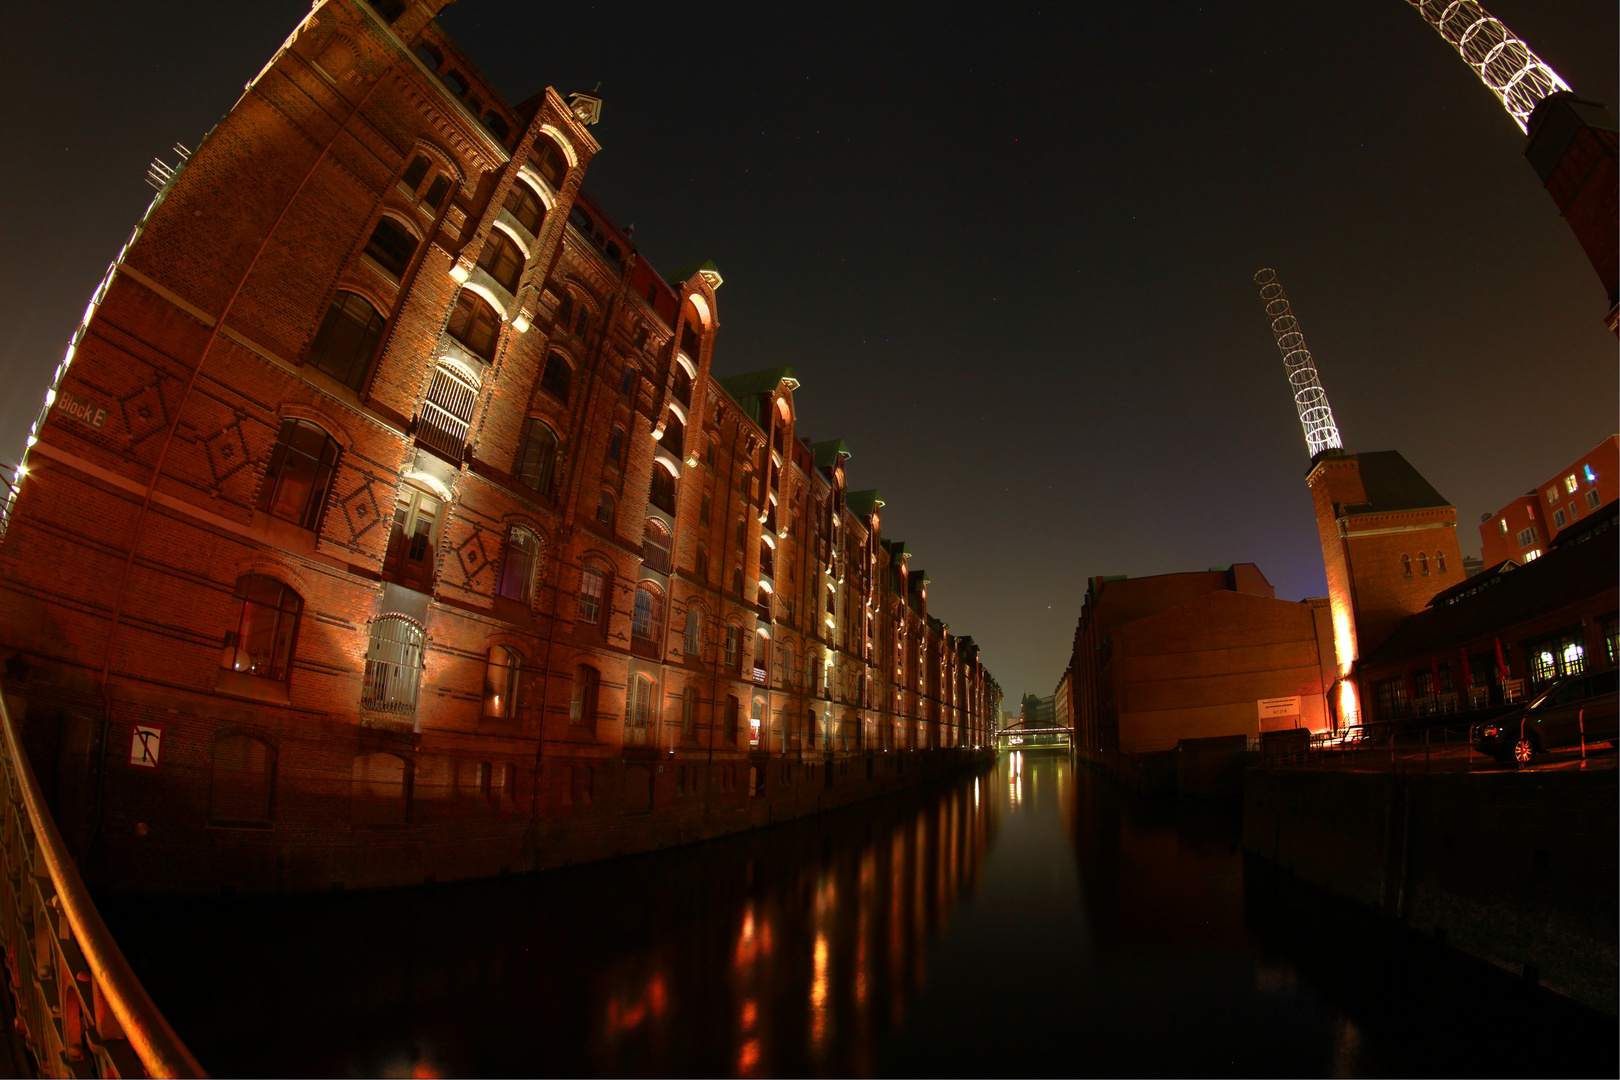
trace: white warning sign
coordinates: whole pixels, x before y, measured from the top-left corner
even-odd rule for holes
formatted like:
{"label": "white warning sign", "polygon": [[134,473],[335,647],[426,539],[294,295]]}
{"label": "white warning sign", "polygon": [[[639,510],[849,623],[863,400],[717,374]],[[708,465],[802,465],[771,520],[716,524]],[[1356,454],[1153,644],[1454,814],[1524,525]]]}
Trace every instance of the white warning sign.
{"label": "white warning sign", "polygon": [[154,769],[159,767],[162,733],[161,726],[150,724],[136,724],[133,728],[129,762],[131,767]]}

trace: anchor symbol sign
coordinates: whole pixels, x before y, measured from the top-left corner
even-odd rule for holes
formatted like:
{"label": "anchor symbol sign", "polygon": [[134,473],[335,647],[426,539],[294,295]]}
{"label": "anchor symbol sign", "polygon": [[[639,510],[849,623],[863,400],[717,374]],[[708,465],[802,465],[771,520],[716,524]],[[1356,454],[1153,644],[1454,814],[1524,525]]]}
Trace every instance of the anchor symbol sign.
{"label": "anchor symbol sign", "polygon": [[159,725],[145,724],[138,724],[133,727],[129,761],[131,767],[154,769],[158,769],[162,733],[162,729]]}

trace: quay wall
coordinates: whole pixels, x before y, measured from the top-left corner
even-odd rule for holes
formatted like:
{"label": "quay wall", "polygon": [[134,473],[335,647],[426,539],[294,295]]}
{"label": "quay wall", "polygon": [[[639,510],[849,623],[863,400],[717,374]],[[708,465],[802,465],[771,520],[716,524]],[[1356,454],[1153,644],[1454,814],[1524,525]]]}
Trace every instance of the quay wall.
{"label": "quay wall", "polygon": [[1254,767],[1245,770],[1243,841],[1246,850],[1314,886],[1342,896],[1393,921],[1609,1015],[1616,1013],[1617,957],[1616,897],[1620,892],[1620,835],[1616,769],[1452,774],[1409,774]]}

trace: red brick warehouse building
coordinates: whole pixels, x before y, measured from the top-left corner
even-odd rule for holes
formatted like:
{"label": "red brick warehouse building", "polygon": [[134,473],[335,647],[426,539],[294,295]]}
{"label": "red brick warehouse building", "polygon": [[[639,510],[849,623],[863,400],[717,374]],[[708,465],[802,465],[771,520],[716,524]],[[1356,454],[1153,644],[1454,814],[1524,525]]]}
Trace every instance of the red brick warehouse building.
{"label": "red brick warehouse building", "polygon": [[678,843],[847,802],[987,753],[1001,694],[973,645],[928,612],[927,581],[904,544],[882,537],[879,493],[847,490],[848,446],[800,438],[790,369],[713,376],[721,278],[711,262],[666,280],[580,186],[595,152],[600,99],[547,91],[509,107],[431,19],[444,2],[330,0],[317,6],[158,196],[97,291],[49,393],[6,513],[3,548],[5,692],[61,823],[93,878],[124,889],[293,891],[483,875]]}

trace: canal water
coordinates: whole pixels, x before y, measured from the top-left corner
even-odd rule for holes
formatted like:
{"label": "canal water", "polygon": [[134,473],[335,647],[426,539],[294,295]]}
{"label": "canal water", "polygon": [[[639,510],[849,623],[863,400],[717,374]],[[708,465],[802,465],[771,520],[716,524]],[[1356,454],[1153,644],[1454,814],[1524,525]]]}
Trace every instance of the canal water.
{"label": "canal water", "polygon": [[103,908],[131,962],[181,1035],[214,1076],[841,1075],[1616,1075],[1616,1025],[1381,926],[1244,866],[1237,803],[1142,802],[1058,752],[1004,753],[990,768],[809,820],[664,853],[504,880],[299,898],[186,901],[107,897]]}

